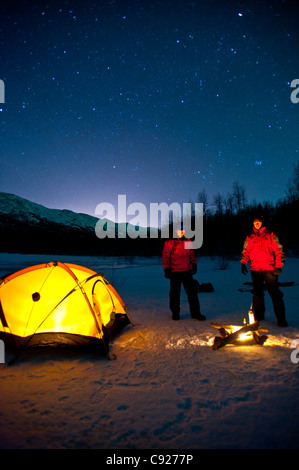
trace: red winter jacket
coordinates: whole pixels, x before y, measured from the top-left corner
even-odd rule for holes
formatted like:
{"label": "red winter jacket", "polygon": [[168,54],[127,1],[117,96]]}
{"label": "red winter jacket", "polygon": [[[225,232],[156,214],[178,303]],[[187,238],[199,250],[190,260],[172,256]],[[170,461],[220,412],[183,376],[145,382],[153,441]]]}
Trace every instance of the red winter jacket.
{"label": "red winter jacket", "polygon": [[280,243],[276,235],[266,227],[262,227],[259,231],[253,228],[246,238],[243,247],[241,259],[241,264],[246,264],[250,259],[250,270],[255,271],[272,271],[276,268],[282,268],[285,258],[282,245]]}
{"label": "red winter jacket", "polygon": [[168,240],[164,243],[162,257],[162,263],[163,269],[170,268],[172,272],[179,272],[192,270],[191,269],[192,264],[197,264],[193,249],[191,248],[186,248],[184,244],[189,244],[189,247],[192,246],[190,241],[183,238],[184,239],[174,239]]}

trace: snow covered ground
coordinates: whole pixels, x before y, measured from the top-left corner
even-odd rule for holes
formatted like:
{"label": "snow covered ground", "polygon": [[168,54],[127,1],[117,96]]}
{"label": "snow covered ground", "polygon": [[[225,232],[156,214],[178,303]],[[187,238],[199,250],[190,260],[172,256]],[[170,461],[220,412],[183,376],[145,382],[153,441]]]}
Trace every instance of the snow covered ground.
{"label": "snow covered ground", "polygon": [[[295,281],[296,285],[283,288],[289,328],[277,328],[270,298],[266,293],[266,320],[261,324],[269,329],[269,337],[264,346],[228,346],[216,351],[210,347],[218,331],[210,326],[210,321],[241,324],[251,304],[251,293],[237,291],[250,277],[241,276],[239,261],[232,261],[225,270],[218,270],[216,260],[200,258],[196,278],[200,283],[212,282],[215,292],[199,294],[203,314],[207,316],[207,322],[199,322],[190,318],[186,296],[182,293],[182,319],[177,322],[172,321],[168,308],[169,281],[164,278],[159,259],[149,260],[135,259],[105,260],[97,258],[59,256],[59,260],[80,264],[100,272],[104,271],[108,280],[116,287],[126,303],[135,325],[126,327],[111,345],[111,352],[118,357],[113,361],[90,354],[43,354],[32,356],[25,354],[12,366],[0,363],[0,448],[53,449],[75,448],[92,449],[251,449],[298,448],[299,419],[299,364],[291,360],[291,355],[299,358],[291,342],[299,337],[298,301],[299,297],[298,259],[288,259],[279,281]],[[55,257],[44,256],[0,254],[0,275],[46,261],[54,261]]]}

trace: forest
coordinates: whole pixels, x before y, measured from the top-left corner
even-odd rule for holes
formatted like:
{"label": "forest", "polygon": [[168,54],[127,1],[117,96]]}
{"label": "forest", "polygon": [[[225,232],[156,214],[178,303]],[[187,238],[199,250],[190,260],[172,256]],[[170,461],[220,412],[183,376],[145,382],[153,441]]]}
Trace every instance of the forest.
{"label": "forest", "polygon": [[[55,220],[45,217],[35,205],[33,210],[32,203],[19,198],[17,206],[23,208],[16,214],[14,210],[14,206],[10,206],[14,196],[2,194],[2,209],[9,206],[12,210],[0,210],[1,244],[1,251],[15,253],[37,253],[61,255],[124,256],[161,256],[166,233],[159,230],[157,238],[150,238],[150,227],[145,238],[119,237],[116,229],[116,238],[108,238],[100,239],[96,236],[95,229],[98,219],[90,220],[91,216],[87,216],[86,223],[80,224],[75,222],[66,224],[63,209]],[[294,168],[293,176],[287,184],[284,193],[284,197],[275,204],[268,202],[255,202],[247,203],[246,188],[237,181],[232,184],[232,190],[226,195],[216,194],[213,199],[209,202],[205,188],[198,193],[196,202],[203,204],[203,243],[196,251],[199,256],[215,256],[221,259],[235,259],[240,256],[246,235],[252,227],[253,217],[257,215],[264,215],[264,224],[275,232],[284,248],[286,256],[299,256],[299,232],[297,219],[299,200],[299,162]],[[173,223],[167,219],[168,231],[169,236],[173,234]],[[193,214],[193,228],[197,225]],[[83,215],[73,213],[75,218]]]}
{"label": "forest", "polygon": [[231,192],[224,196],[219,193],[215,195],[213,201],[209,202],[205,189],[198,194],[197,202],[202,202],[204,206],[204,226],[203,245],[200,250],[203,255],[217,255],[221,257],[232,257],[239,256],[242,250],[243,243],[247,234],[252,227],[253,217],[257,215],[263,215],[265,225],[272,229],[277,235],[285,250],[287,255],[296,257],[299,253],[299,230],[297,220],[299,205],[299,162],[294,168],[293,175],[286,185],[284,198],[278,200],[276,204],[267,201],[263,202],[257,202],[247,203],[246,188],[237,181],[233,183]]}

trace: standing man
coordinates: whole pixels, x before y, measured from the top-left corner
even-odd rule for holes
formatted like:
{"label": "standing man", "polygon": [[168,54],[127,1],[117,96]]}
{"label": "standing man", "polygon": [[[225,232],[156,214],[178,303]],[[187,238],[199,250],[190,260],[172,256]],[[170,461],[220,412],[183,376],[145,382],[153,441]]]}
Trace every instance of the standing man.
{"label": "standing man", "polygon": [[278,326],[284,327],[288,326],[285,316],[285,307],[283,299],[283,293],[279,290],[278,281],[278,276],[281,272],[285,259],[283,248],[279,241],[277,236],[268,228],[263,225],[263,216],[258,216],[253,218],[253,227],[245,240],[241,257],[241,270],[244,275],[248,273],[246,265],[250,259],[250,267],[253,284],[253,304],[255,319],[259,321],[264,319],[265,308],[264,297],[264,282],[271,297],[275,314],[277,318],[277,322]]}
{"label": "standing man", "polygon": [[199,301],[195,283],[192,275],[197,273],[197,262],[192,248],[191,241],[186,239],[184,235],[185,232],[182,226],[182,230],[177,230],[176,233],[178,238],[168,240],[164,243],[162,257],[162,263],[166,279],[170,279],[170,290],[169,294],[170,300],[169,306],[172,313],[172,320],[180,320],[180,303],[181,283],[183,285],[188,297],[191,317],[198,320],[206,320],[205,316],[201,314]]}

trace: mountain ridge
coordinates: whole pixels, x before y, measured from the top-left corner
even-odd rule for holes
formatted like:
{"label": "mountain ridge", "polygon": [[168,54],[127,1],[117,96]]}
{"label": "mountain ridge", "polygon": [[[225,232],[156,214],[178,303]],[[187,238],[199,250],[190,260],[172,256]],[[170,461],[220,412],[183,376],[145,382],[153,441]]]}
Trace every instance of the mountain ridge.
{"label": "mountain ridge", "polygon": [[[49,253],[104,254],[132,254],[132,252],[147,251],[149,245],[146,239],[148,229],[139,228],[143,233],[144,237],[130,240],[127,236],[128,223],[115,223],[107,219],[101,219],[82,213],[77,213],[67,209],[52,209],[11,193],[0,192],[0,205],[1,251],[16,252]],[[95,228],[100,219],[106,236],[101,239],[96,236]]]}

